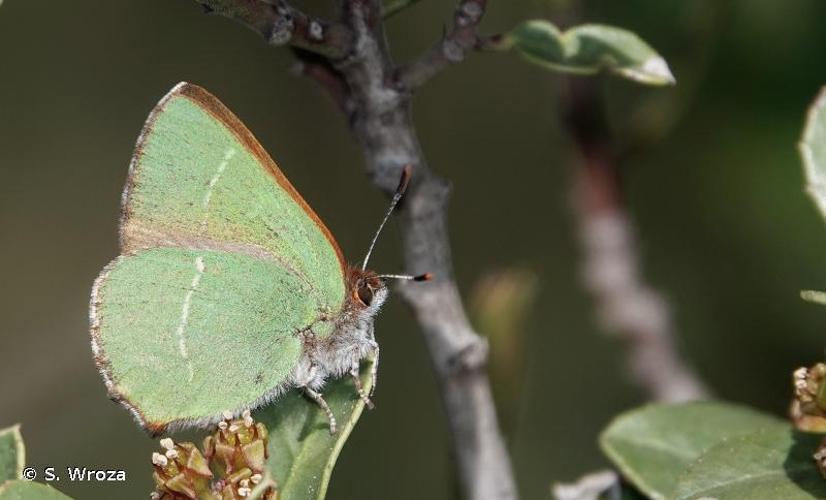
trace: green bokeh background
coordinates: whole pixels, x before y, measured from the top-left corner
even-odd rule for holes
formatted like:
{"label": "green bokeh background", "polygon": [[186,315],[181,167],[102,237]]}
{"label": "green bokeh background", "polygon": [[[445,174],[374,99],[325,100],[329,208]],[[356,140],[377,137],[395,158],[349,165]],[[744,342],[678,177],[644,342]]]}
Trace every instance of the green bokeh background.
{"label": "green bokeh background", "polygon": [[[387,202],[364,177],[360,156],[338,111],[313,83],[290,74],[290,53],[268,47],[253,33],[223,18],[205,16],[191,0],[81,0],[77,1],[6,0],[0,12],[0,427],[22,421],[31,466],[125,468],[127,484],[59,483],[61,489],[79,498],[145,498],[151,488],[149,456],[158,445],[136,428],[126,413],[109,401],[91,360],[86,319],[89,288],[99,269],[117,253],[116,228],[120,192],[136,136],[150,108],[174,84],[184,79],[209,88],[245,121],[332,230],[351,259],[359,260]],[[622,131],[630,114],[650,121],[665,135],[628,161],[625,188],[637,226],[645,276],[670,299],[683,350],[719,396],[783,414],[789,397],[791,369],[822,359],[826,309],[799,300],[800,288],[826,289],[826,228],[802,189],[802,174],[795,148],[807,104],[826,81],[826,4],[820,0],[631,0],[587,1],[580,17],[634,29],[669,59],[680,86],[653,90],[614,79],[600,78],[615,123]],[[580,283],[578,249],[570,202],[570,145],[558,122],[558,94],[564,80],[505,54],[479,54],[435,80],[416,96],[415,118],[430,164],[455,185],[450,217],[457,279],[465,293],[490,270],[527,264],[539,274],[540,296],[521,339],[527,345],[527,377],[506,433],[523,498],[547,498],[548,485],[604,465],[594,437],[615,413],[644,402],[644,395],[624,377],[620,344],[601,333]],[[375,411],[365,414],[342,453],[330,490],[334,499],[449,499],[456,493],[447,431],[422,338],[403,303],[395,298],[377,321],[383,361]],[[388,29],[398,59],[403,60],[432,44],[449,18],[453,3],[425,0],[407,14],[393,18]],[[570,2],[492,1],[483,27],[489,32],[504,30],[526,17],[568,18]],[[375,268],[393,272],[401,267],[397,234],[392,228],[378,247]],[[667,130],[657,116],[674,117]],[[328,3],[306,1],[303,6],[321,8]]]}

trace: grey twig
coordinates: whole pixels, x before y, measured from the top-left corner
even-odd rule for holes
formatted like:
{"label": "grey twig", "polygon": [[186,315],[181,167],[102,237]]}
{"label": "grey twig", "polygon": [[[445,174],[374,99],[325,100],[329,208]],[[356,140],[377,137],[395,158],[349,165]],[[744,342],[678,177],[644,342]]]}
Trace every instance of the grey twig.
{"label": "grey twig", "polygon": [[349,29],[342,24],[307,15],[284,0],[196,0],[207,12],[221,15],[238,21],[262,35],[269,44],[278,46],[286,44],[333,58],[345,56],[349,49],[352,35]]}
{"label": "grey twig", "polygon": [[580,500],[619,499],[622,495],[621,483],[618,474],[612,470],[602,470],[584,475],[573,483],[555,483],[552,487],[552,494],[555,500]]}
{"label": "grey twig", "polygon": [[[362,147],[368,173],[375,185],[389,195],[395,190],[403,168],[407,165],[413,166],[412,180],[399,214],[406,271],[413,273],[431,272],[436,278],[430,283],[401,287],[400,292],[413,310],[420,325],[430,353],[453,438],[453,447],[465,496],[471,500],[516,500],[517,494],[510,462],[500,431],[486,368],[488,343],[471,328],[454,279],[448,234],[447,213],[450,185],[428,168],[411,119],[411,88],[419,85],[449,58],[456,60],[452,52],[424,56],[408,75],[412,78],[400,83],[395,77],[400,74],[390,58],[382,21],[381,0],[338,0],[342,26],[351,35],[346,50],[335,57],[297,47],[295,52],[300,62],[299,70],[319,82],[333,97],[345,113],[353,133]],[[455,30],[447,37],[458,45],[461,53],[474,44],[474,31],[484,11],[484,0],[463,0],[458,7]],[[264,35],[273,16],[265,9]],[[262,25],[258,20],[247,17],[241,20],[253,26]],[[434,68],[426,69],[432,59]],[[252,4],[235,0],[234,4]]]}
{"label": "grey twig", "polygon": [[409,89],[416,89],[450,65],[464,60],[467,52],[478,48],[484,42],[478,33],[478,26],[484,16],[487,0],[461,0],[455,9],[453,26],[450,31],[428,51],[419,58],[408,65],[399,69],[397,80],[403,87]]}
{"label": "grey twig", "polygon": [[632,224],[621,200],[619,185],[619,165],[604,116],[604,110],[593,80],[570,80],[569,92],[564,103],[567,108],[565,124],[579,151],[574,195],[583,248],[585,285],[595,298],[599,317],[606,329],[623,339],[627,344],[629,369],[634,379],[653,400],[671,402],[700,399],[708,396],[708,391],[700,378],[681,358],[675,345],[673,326],[666,301],[644,281],[640,272]]}
{"label": "grey twig", "polygon": [[428,167],[412,123],[410,93],[396,85],[392,78],[395,69],[390,59],[381,22],[370,22],[378,18],[379,1],[349,1],[345,20],[355,32],[354,50],[351,56],[336,65],[350,88],[349,121],[365,155],[367,170],[376,186],[389,194],[395,189],[403,167],[410,164],[415,168],[400,216],[406,270],[413,273],[432,272],[436,279],[425,286],[404,286],[401,290],[421,326],[433,362],[450,426],[462,485],[467,498],[474,500],[505,500],[518,498],[510,462],[499,428],[491,390],[486,371],[487,343],[470,327],[453,275],[447,223],[447,207],[450,190],[448,183],[434,174]]}

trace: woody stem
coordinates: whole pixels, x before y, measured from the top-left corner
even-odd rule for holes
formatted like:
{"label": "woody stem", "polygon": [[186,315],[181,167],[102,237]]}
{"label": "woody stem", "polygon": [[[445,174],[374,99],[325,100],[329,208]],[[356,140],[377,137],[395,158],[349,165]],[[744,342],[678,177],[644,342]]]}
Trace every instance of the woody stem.
{"label": "woody stem", "polygon": [[349,57],[335,63],[335,70],[341,74],[349,90],[347,110],[352,131],[362,147],[368,173],[375,185],[392,196],[404,165],[413,165],[413,175],[400,216],[406,270],[412,274],[430,271],[435,279],[426,285],[405,282],[401,288],[421,327],[432,359],[453,438],[453,447],[465,496],[471,500],[516,499],[517,495],[510,462],[499,428],[491,390],[486,370],[487,344],[472,328],[467,318],[453,275],[447,219],[447,208],[450,191],[449,184],[429,169],[412,123],[410,90],[394,77],[395,69],[389,57],[382,25],[377,19],[380,6],[378,0],[345,2],[345,21],[355,33],[354,49]]}

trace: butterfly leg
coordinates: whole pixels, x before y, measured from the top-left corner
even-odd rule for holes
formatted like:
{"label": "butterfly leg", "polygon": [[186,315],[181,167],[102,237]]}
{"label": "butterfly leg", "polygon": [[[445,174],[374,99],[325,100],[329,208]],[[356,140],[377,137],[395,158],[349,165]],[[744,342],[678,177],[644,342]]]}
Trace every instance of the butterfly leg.
{"label": "butterfly leg", "polygon": [[337,423],[334,415],[328,404],[320,393],[306,386],[302,388],[306,394],[315,401],[315,402],[327,415],[329,422],[330,433],[335,434],[337,430]]}
{"label": "butterfly leg", "polygon": [[379,348],[378,344],[374,340],[373,353],[373,362],[371,370],[371,387],[369,397],[372,398],[374,394],[376,388],[377,382],[379,359]]}
{"label": "butterfly leg", "polygon": [[360,377],[360,366],[358,361],[350,368],[350,374],[354,382],[355,387],[360,398],[364,402],[368,409],[374,409],[375,405],[364,391]]}

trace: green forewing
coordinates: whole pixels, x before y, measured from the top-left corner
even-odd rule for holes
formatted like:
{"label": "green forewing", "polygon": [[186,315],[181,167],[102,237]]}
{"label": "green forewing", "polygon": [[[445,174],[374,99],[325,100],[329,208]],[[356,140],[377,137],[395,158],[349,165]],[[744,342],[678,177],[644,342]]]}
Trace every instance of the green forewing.
{"label": "green forewing", "polygon": [[337,247],[326,229],[243,125],[213,97],[198,87],[184,84],[171,92],[151,115],[137,147],[124,198],[124,218],[121,231],[123,249],[127,251],[158,246],[215,247],[233,250],[236,245],[249,245],[277,257],[280,262],[305,277],[313,285],[316,298],[330,308],[340,307],[344,296],[343,264]]}
{"label": "green forewing", "polygon": [[320,338],[330,334],[345,297],[344,265],[337,245],[319,220],[244,126],[210,94],[196,86],[182,83],[161,101],[150,116],[137,147],[124,193],[121,244],[123,254],[104,269],[93,291],[91,317],[95,354],[112,396],[124,402],[147,427],[157,432],[169,424],[203,423],[227,410],[235,411],[261,402],[286,380],[301,354],[300,332],[309,328]]}

